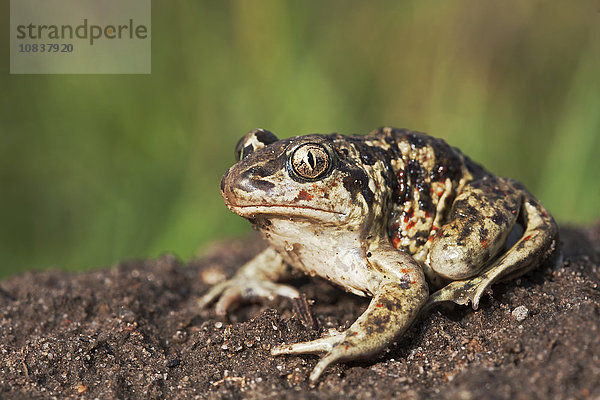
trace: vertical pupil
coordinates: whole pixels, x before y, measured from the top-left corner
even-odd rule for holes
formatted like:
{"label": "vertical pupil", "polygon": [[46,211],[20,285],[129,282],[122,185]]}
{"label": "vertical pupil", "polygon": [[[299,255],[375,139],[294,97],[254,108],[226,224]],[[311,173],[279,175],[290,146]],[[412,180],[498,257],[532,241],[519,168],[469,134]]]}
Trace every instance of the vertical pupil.
{"label": "vertical pupil", "polygon": [[314,157],[312,153],[312,151],[309,151],[307,155],[309,165],[310,165],[313,170],[315,167],[315,162]]}

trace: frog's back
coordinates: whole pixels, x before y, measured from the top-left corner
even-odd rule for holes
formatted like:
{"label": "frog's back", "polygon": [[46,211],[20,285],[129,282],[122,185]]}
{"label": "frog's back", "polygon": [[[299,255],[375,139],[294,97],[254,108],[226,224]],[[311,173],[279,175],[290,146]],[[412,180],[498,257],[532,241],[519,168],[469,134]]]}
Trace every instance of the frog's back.
{"label": "frog's back", "polygon": [[417,259],[424,260],[430,243],[437,231],[447,219],[453,201],[456,195],[464,185],[472,180],[488,174],[483,168],[466,157],[457,149],[450,146],[443,140],[419,132],[385,127],[375,130],[365,137],[365,141],[379,142],[380,147],[388,148],[389,160],[397,182],[391,208],[391,213],[388,219],[388,233],[394,246],[413,255]]}

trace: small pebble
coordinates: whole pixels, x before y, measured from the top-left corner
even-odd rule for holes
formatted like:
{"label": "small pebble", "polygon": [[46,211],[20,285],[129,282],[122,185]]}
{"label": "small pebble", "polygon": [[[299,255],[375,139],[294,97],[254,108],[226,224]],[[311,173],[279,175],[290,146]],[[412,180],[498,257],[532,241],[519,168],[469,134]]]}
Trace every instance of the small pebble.
{"label": "small pebble", "polygon": [[524,306],[517,306],[512,312],[512,316],[519,322],[520,322],[526,319],[528,315],[528,309]]}

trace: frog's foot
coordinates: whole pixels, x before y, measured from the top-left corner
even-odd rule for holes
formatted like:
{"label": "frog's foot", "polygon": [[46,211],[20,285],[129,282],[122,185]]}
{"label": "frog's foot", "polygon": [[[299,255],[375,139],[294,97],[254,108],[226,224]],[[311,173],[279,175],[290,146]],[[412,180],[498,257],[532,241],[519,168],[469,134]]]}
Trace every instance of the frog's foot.
{"label": "frog's foot", "polygon": [[287,345],[281,345],[276,347],[271,350],[271,355],[275,356],[280,355],[303,354],[312,354],[327,353],[317,364],[311,373],[309,379],[312,382],[316,381],[328,366],[337,361],[345,359],[352,358],[348,351],[351,347],[356,348],[357,344],[350,341],[353,337],[349,337],[346,341],[347,332],[348,331],[312,341],[298,343]]}
{"label": "frog's foot", "polygon": [[338,361],[362,358],[367,357],[380,351],[392,342],[396,336],[405,331],[413,321],[427,299],[427,287],[419,283],[409,284],[403,282],[382,284],[365,311],[345,332],[311,341],[279,346],[272,350],[271,355],[294,354],[306,354],[325,353],[313,370],[309,378],[311,382],[315,382],[329,365]]}
{"label": "frog's foot", "polygon": [[477,309],[481,297],[485,291],[491,284],[491,282],[486,283],[482,276],[480,276],[468,280],[452,282],[443,288],[437,291],[430,296],[428,301],[424,307],[424,311],[426,311],[436,303],[440,302],[451,301],[461,305],[465,305],[472,304],[473,309]]}
{"label": "frog's foot", "polygon": [[278,296],[293,298],[299,297],[298,291],[290,286],[276,283],[273,281],[284,276],[287,269],[280,256],[272,248],[268,248],[253,259],[243,266],[240,269],[231,279],[224,281],[212,287],[206,294],[202,296],[198,302],[199,307],[203,308],[220,296],[215,307],[216,313],[222,316],[226,314],[230,306],[236,302],[252,300],[259,298],[266,298],[271,300]]}
{"label": "frog's foot", "polygon": [[291,298],[295,298],[299,297],[298,291],[291,286],[275,283],[267,280],[240,278],[234,278],[218,284],[212,287],[198,302],[199,307],[203,308],[220,296],[215,306],[215,310],[216,314],[221,316],[225,315],[232,304],[246,301],[250,301],[261,298],[272,300],[279,296]]}

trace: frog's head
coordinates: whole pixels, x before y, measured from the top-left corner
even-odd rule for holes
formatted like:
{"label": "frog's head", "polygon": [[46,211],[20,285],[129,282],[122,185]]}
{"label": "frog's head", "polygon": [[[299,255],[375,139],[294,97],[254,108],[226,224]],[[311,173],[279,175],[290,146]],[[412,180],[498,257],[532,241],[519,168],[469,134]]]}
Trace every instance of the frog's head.
{"label": "frog's head", "polygon": [[221,184],[221,192],[226,204],[230,210],[248,219],[305,219],[319,222],[324,225],[345,225],[362,226],[373,218],[381,209],[374,210],[374,204],[381,202],[381,194],[375,189],[382,186],[371,175],[378,177],[382,174],[372,174],[363,164],[352,145],[340,135],[309,135],[280,140],[272,133],[264,130],[255,130],[244,136],[238,143],[235,151],[239,161],[224,174]]}

